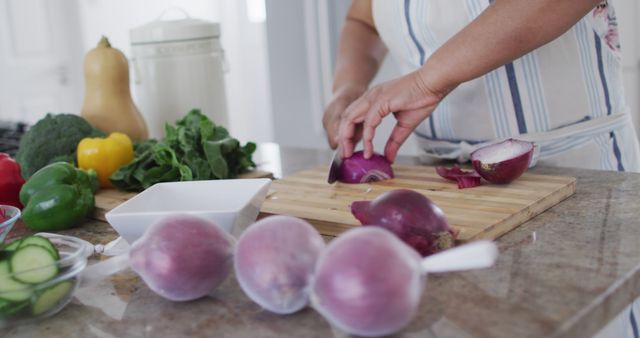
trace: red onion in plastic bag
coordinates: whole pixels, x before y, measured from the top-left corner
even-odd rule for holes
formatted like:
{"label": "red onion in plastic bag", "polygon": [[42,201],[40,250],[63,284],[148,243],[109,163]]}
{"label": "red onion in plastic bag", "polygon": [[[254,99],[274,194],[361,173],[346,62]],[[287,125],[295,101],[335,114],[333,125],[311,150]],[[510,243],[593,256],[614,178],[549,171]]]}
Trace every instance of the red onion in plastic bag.
{"label": "red onion in plastic bag", "polygon": [[325,247],[324,241],[320,234],[306,221],[290,216],[269,216],[251,225],[240,237],[237,244],[234,264],[236,277],[242,289],[252,300],[271,312],[282,314],[287,314],[295,312],[305,307],[308,303],[308,288],[318,256]]}
{"label": "red onion in plastic bag", "polygon": [[369,337],[387,335],[398,331],[407,325],[415,315],[421,299],[421,295],[425,284],[424,277],[426,273],[456,271],[488,267],[493,264],[497,256],[497,249],[493,243],[485,241],[478,242],[447,250],[423,259],[389,231],[375,227],[361,227],[349,230],[331,242],[320,257],[316,266],[315,277],[311,290],[311,300],[313,307],[325,317],[330,323],[351,334]]}
{"label": "red onion in plastic bag", "polygon": [[145,231],[144,235],[134,242],[129,253],[130,264],[133,270],[140,275],[150,289],[165,298],[175,301],[184,301],[196,299],[207,295],[221,284],[226,278],[231,270],[234,239],[220,227],[208,220],[190,215],[176,215],[167,217],[154,224]]}

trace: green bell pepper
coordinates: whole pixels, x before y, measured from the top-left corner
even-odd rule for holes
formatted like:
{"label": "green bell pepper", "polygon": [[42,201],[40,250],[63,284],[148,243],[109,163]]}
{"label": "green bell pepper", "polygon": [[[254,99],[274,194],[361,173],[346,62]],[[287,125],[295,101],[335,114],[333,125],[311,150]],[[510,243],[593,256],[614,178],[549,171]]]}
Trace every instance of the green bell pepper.
{"label": "green bell pepper", "polygon": [[77,225],[92,211],[95,205],[94,194],[98,187],[97,173],[92,170],[86,171],[76,168],[69,163],[57,162],[46,166],[36,172],[23,186],[20,192],[20,201],[25,206],[22,212],[22,219],[29,228],[38,231],[53,231],[67,229]]}

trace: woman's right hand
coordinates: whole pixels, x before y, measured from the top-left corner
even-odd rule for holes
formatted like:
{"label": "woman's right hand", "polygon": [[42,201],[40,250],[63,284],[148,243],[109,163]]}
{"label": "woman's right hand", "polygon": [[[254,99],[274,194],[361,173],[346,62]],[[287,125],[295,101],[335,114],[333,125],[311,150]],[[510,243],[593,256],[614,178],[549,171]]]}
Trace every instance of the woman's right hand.
{"label": "woman's right hand", "polygon": [[367,90],[366,86],[347,86],[335,92],[333,98],[324,111],[323,120],[323,125],[326,132],[327,140],[332,150],[337,148],[338,142],[338,134],[340,122],[348,106],[359,98]]}

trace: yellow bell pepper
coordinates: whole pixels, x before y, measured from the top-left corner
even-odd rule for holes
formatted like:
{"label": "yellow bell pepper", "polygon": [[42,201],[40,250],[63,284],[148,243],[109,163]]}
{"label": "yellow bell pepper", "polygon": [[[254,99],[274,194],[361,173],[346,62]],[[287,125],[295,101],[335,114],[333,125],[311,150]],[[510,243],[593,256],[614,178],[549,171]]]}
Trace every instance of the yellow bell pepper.
{"label": "yellow bell pepper", "polygon": [[134,156],[134,148],[131,140],[126,134],[115,132],[110,134],[107,138],[85,138],[80,141],[77,148],[77,163],[79,168],[86,169],[94,169],[97,173],[100,184],[100,186],[104,188],[112,186],[109,180],[110,176],[123,165],[127,164],[133,160]]}

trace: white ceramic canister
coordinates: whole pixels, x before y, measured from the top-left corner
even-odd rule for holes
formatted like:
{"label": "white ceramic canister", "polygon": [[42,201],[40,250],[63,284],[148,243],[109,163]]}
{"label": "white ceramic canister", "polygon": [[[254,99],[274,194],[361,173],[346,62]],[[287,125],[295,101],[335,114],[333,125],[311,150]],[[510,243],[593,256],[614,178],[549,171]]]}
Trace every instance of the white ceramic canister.
{"label": "white ceramic canister", "polygon": [[228,128],[228,122],[224,76],[226,69],[223,49],[220,42],[220,24],[191,18],[183,11],[185,18],[177,20],[164,20],[162,15],[154,21],[135,28],[130,31],[133,58],[132,63],[134,86],[134,92],[138,106],[148,125],[150,137],[155,138],[164,137],[164,123],[174,123],[192,109],[198,108],[217,124]]}

